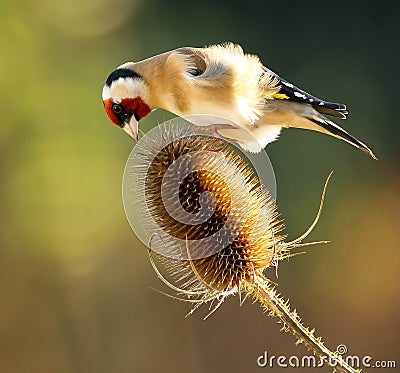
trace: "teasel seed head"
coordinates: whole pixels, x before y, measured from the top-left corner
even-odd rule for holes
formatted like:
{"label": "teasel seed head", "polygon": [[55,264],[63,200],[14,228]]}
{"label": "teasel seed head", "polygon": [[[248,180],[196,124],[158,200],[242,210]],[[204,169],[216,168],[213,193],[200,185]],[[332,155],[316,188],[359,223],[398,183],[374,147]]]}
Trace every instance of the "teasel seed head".
{"label": "teasel seed head", "polygon": [[[267,191],[263,189],[253,169],[223,140],[204,136],[176,133],[170,133],[162,140],[145,144],[152,159],[147,159],[145,163],[149,163],[144,180],[145,186],[145,195],[150,215],[161,231],[180,241],[182,255],[186,260],[170,259],[177,264],[172,273],[177,273],[183,288],[194,286],[197,277],[202,279],[200,287],[219,293],[227,293],[239,290],[244,282],[253,282],[256,275],[273,264],[289,255],[289,249],[282,244],[284,236],[280,235],[283,225],[278,216],[275,206]],[[196,217],[198,224],[188,224],[182,217],[186,214]],[[157,151],[148,150],[156,143]],[[220,245],[220,250],[215,250],[216,245]],[[160,147],[161,142],[166,145]]]}

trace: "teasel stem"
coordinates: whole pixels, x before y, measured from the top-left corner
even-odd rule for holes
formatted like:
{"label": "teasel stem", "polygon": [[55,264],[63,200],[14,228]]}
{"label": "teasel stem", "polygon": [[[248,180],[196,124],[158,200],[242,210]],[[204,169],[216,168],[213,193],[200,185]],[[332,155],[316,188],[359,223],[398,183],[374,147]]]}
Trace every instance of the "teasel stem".
{"label": "teasel stem", "polygon": [[[285,302],[276,291],[275,286],[266,278],[260,273],[255,273],[253,282],[246,281],[244,287],[248,293],[252,294],[255,299],[260,302],[271,315],[278,318],[283,325],[282,330],[291,333],[297,338],[296,345],[303,343],[308,350],[311,351],[320,358],[328,365],[334,368],[334,371],[348,373],[358,373],[362,370],[353,369],[337,352],[333,352],[328,348],[324,344],[321,337],[314,336],[315,329],[310,330],[301,323],[301,319],[298,315],[296,310],[291,311],[288,300]],[[288,248],[293,248],[315,244],[320,242],[301,243],[311,232],[316,225],[322,212],[327,187],[330,179],[333,173],[333,170],[329,175],[325,183],[322,194],[318,211],[314,220],[306,232],[294,240],[289,242],[280,242],[279,245]]]}
{"label": "teasel stem", "polygon": [[247,282],[245,285],[245,291],[251,293],[253,297],[263,305],[266,311],[269,311],[270,315],[279,319],[279,322],[283,324],[281,331],[289,332],[297,338],[296,345],[303,343],[307,349],[320,358],[326,364],[334,368],[333,372],[354,373],[360,373],[362,369],[355,369],[348,364],[338,353],[332,351],[324,345],[322,338],[314,335],[315,329],[311,330],[303,325],[300,318],[295,309],[292,312],[288,301],[284,301],[277,292],[274,285],[262,275],[258,274],[255,278],[253,283]]}

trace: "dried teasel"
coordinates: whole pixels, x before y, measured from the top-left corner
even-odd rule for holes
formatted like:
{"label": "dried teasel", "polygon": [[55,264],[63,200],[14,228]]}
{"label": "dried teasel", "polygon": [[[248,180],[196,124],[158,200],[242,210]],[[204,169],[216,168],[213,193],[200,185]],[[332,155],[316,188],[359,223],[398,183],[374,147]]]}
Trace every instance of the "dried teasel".
{"label": "dried teasel", "polygon": [[284,227],[283,222],[279,220],[276,206],[269,194],[262,186],[254,170],[222,139],[199,135],[192,127],[171,124],[159,127],[155,136],[144,136],[137,145],[129,171],[134,178],[129,186],[130,197],[140,202],[134,208],[144,231],[151,235],[148,243],[150,261],[157,275],[176,295],[167,295],[193,304],[190,314],[207,302],[215,302],[205,319],[216,310],[228,296],[238,294],[242,304],[249,295],[261,303],[265,310],[283,324],[282,330],[293,334],[296,338],[296,344],[302,343],[312,352],[337,371],[355,373],[359,371],[348,365],[337,352],[330,351],[313,331],[303,325],[299,316],[277,292],[274,283],[264,276],[263,272],[270,267],[277,267],[279,262],[296,254],[292,249],[328,241],[302,243],[315,226],[321,214],[326,189],[331,173],[326,181],[317,215],[308,230],[296,239],[286,243],[281,233]]}

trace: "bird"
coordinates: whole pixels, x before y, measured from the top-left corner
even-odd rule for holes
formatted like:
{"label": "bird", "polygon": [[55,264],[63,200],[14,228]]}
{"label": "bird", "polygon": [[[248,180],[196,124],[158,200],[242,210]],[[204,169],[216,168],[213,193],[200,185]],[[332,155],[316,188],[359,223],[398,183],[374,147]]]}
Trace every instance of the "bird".
{"label": "bird", "polygon": [[[288,127],[312,130],[327,134],[348,142],[376,159],[375,155],[369,147],[326,116],[345,119],[348,113],[345,104],[329,102],[318,98],[297,87],[263,65],[258,56],[245,53],[240,45],[229,42],[200,48],[194,47],[184,47],[165,52],[137,62],[126,62],[118,67],[108,75],[102,91],[102,98],[105,110],[110,120],[137,141],[139,130],[139,121],[155,109],[163,109],[181,117],[193,119],[194,124],[208,128],[212,133],[232,142],[237,142],[244,150],[255,153],[259,152],[270,143],[277,140],[282,129]],[[215,124],[210,122],[209,116],[219,117]]]}

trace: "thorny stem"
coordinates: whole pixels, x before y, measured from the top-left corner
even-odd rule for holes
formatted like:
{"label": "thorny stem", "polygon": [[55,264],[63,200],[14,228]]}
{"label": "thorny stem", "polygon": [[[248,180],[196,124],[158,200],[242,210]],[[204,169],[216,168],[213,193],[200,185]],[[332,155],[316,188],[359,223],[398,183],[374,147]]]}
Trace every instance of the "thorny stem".
{"label": "thorny stem", "polygon": [[314,329],[312,330],[302,324],[301,319],[297,314],[296,310],[291,311],[289,303],[284,301],[276,291],[274,286],[266,278],[261,275],[256,275],[253,283],[246,282],[246,286],[249,292],[251,292],[255,299],[259,301],[271,315],[278,318],[283,325],[282,330],[289,332],[297,338],[296,344],[303,343],[308,350],[312,352],[324,361],[324,363],[334,368],[333,372],[352,373],[360,373],[361,369],[355,369],[348,364],[337,352],[333,352],[323,344],[321,337],[314,336]]}

